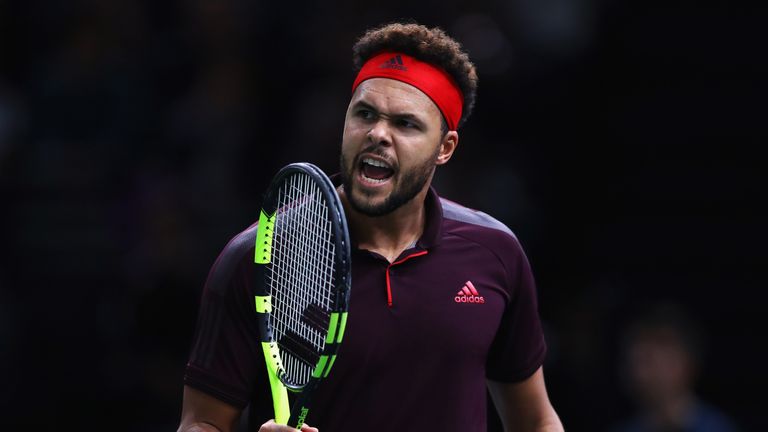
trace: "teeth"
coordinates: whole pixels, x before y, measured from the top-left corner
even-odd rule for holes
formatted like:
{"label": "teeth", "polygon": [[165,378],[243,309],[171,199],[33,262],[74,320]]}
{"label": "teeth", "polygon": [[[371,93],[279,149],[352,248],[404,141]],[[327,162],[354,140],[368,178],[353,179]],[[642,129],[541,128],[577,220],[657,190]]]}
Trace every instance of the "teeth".
{"label": "teeth", "polygon": [[388,165],[381,161],[370,158],[363,158],[363,163],[374,166],[386,168],[390,168]]}
{"label": "teeth", "polygon": [[374,179],[364,175],[362,176],[367,182],[374,183],[378,183],[378,184],[386,182],[389,179]]}

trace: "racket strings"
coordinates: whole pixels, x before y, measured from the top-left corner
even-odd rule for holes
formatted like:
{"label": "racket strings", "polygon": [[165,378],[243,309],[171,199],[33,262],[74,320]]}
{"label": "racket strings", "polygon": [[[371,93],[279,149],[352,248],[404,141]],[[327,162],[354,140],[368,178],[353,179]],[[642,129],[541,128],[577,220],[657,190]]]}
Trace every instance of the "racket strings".
{"label": "racket strings", "polygon": [[334,265],[335,247],[328,207],[318,186],[306,174],[296,174],[287,179],[281,187],[278,196],[278,208],[275,220],[271,264],[267,270],[268,284],[271,292],[273,309],[271,316],[273,333],[280,346],[286,381],[296,385],[303,385],[309,380],[325,343],[334,286]]}

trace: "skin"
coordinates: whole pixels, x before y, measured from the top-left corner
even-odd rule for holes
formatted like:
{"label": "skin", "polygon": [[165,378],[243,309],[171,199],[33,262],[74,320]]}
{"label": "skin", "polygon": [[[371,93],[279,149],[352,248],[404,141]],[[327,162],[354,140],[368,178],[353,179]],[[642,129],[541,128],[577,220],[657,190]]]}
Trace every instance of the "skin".
{"label": "skin", "polygon": [[181,422],[177,432],[230,432],[235,430],[241,413],[241,409],[225,403],[203,392],[197,390],[186,385],[184,388]]}
{"label": "skin", "polygon": [[627,353],[627,372],[633,396],[641,409],[653,424],[660,429],[683,429],[696,402],[693,390],[696,369],[693,357],[672,329],[654,329],[640,336],[631,343]]}
{"label": "skin", "polygon": [[503,425],[505,431],[560,432],[564,430],[563,426],[548,397],[544,380],[543,370],[541,366],[532,376],[520,382],[512,383],[505,383],[487,380],[488,389]]}
{"label": "skin", "polygon": [[[375,252],[392,262],[422,235],[426,221],[424,201],[436,168],[450,160],[458,144],[459,136],[456,131],[442,132],[442,115],[432,100],[419,90],[402,82],[384,78],[375,78],[364,81],[355,90],[346,113],[340,160],[344,181],[338,192],[345,208],[352,236],[358,242],[357,247]],[[549,401],[544,383],[543,373],[541,369],[522,382],[510,384],[488,381],[488,387],[506,430],[525,431],[563,431],[562,425]],[[196,390],[185,388],[181,432],[198,431],[231,431],[240,415],[240,411]],[[374,183],[363,176],[360,163],[365,156],[384,162],[393,169],[393,175],[384,181]],[[261,426],[260,432],[287,432],[296,430],[270,421]],[[302,432],[317,431],[305,425]]]}
{"label": "skin", "polygon": [[[177,432],[232,432],[236,430],[242,412],[240,408],[229,405],[205,393],[185,385],[184,390],[181,422]],[[265,432],[296,432],[296,429],[286,426],[277,424],[270,420],[261,426],[260,431]],[[318,432],[317,429],[305,424],[301,429],[301,432]]]}
{"label": "skin", "polygon": [[[456,131],[441,132],[442,116],[436,105],[420,90],[403,82],[382,78],[373,78],[360,84],[353,95],[346,114],[342,145],[341,164],[345,182],[339,193],[345,207],[351,231],[360,248],[375,252],[392,262],[423,233],[425,222],[424,201],[436,167],[449,161],[458,144],[459,137]],[[394,174],[384,182],[370,182],[363,177],[359,161],[365,156],[385,162],[394,169]],[[396,208],[391,207],[392,196],[399,197]]]}

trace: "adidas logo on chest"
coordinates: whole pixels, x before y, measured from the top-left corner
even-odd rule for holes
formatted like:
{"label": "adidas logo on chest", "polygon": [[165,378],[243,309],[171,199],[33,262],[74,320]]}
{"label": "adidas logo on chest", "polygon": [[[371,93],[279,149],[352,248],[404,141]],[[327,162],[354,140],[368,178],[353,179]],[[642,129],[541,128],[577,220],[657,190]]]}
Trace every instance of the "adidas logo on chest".
{"label": "adidas logo on chest", "polygon": [[458,303],[484,304],[485,300],[483,296],[482,297],[474,286],[471,281],[467,281],[462,288],[458,292],[454,299],[455,303]]}

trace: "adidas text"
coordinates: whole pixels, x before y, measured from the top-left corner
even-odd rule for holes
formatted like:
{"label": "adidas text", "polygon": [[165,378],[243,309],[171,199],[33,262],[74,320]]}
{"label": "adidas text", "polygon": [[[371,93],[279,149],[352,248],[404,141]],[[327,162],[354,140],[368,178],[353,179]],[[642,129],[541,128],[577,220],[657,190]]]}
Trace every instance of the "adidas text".
{"label": "adidas text", "polygon": [[460,303],[474,303],[481,304],[485,303],[484,297],[480,296],[470,296],[462,295],[464,296],[457,295],[455,298],[455,302]]}

